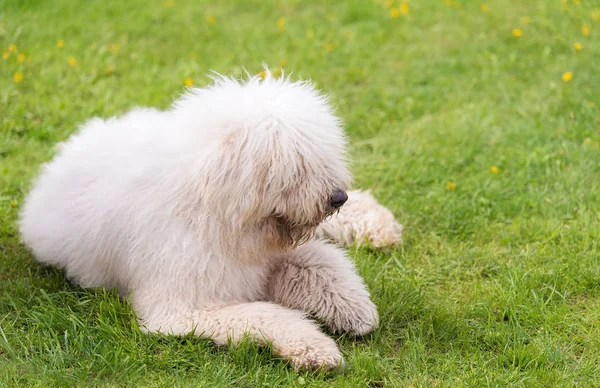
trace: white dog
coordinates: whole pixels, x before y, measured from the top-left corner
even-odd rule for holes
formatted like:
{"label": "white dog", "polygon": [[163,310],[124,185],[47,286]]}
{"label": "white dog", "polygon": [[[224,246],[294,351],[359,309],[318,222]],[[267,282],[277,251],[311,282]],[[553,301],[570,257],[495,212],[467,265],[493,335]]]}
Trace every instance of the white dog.
{"label": "white dog", "polygon": [[[205,89],[192,89],[167,111],[138,108],[117,119],[92,119],[65,143],[54,160],[44,167],[23,207],[20,223],[21,236],[40,262],[63,268],[71,280],[85,287],[116,287],[122,296],[129,296],[141,325],[148,331],[182,335],[191,333],[211,339],[218,344],[236,343],[247,335],[259,343],[268,343],[297,369],[336,368],[344,363],[335,342],[304,316],[306,311],[327,324],[332,331],[363,335],[378,326],[378,313],[360,277],[343,250],[312,237],[320,223],[343,205],[351,178],[345,164],[345,134],[325,99],[308,82],[293,82],[288,79],[268,77],[262,81],[258,76],[242,82],[222,77]],[[391,243],[398,242],[399,230]]]}

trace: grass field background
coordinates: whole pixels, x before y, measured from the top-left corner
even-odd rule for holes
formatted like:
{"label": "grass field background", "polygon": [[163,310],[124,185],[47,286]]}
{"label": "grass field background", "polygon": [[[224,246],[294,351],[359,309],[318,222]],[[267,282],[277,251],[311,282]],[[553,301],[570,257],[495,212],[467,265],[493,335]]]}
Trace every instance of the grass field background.
{"label": "grass field background", "polygon": [[[487,1],[427,0],[404,2],[363,0],[341,1],[217,1],[169,0],[85,1],[0,0],[0,222],[0,386],[273,386],[277,385],[362,387],[439,386],[600,386],[600,1]],[[130,306],[111,292],[82,290],[67,283],[58,271],[40,269],[20,242],[15,221],[24,196],[41,164],[52,157],[54,143],[66,139],[86,118],[119,114],[138,104],[166,108],[187,84],[206,85],[210,69],[240,77],[244,70],[259,73],[263,62],[276,71],[282,67],[297,77],[310,78],[331,97],[349,133],[356,187],[369,188],[405,225],[405,245],[388,253],[363,248],[350,250],[378,306],[382,328],[362,340],[337,337],[348,366],[342,374],[296,373],[267,351],[247,342],[232,350],[216,349],[208,340],[141,335]]]}

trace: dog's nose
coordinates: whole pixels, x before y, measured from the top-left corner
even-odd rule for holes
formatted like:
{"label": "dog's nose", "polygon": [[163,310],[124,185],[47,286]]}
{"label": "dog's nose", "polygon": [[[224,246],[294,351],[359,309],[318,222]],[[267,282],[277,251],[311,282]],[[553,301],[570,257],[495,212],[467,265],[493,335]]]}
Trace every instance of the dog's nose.
{"label": "dog's nose", "polygon": [[336,209],[340,207],[347,201],[348,197],[346,192],[342,190],[335,190],[332,195],[330,199],[330,206]]}

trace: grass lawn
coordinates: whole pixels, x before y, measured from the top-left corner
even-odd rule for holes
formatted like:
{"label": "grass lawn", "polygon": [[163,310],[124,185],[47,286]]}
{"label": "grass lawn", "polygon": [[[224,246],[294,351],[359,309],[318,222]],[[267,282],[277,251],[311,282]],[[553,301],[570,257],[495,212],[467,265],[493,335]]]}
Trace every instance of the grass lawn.
{"label": "grass lawn", "polygon": [[[76,2],[67,0],[0,0],[0,192],[0,386],[278,386],[400,387],[405,386],[600,386],[600,0],[538,0],[520,1],[412,0],[408,3],[367,0],[337,1],[275,1],[121,0]],[[19,240],[15,221],[24,196],[41,164],[52,157],[54,143],[66,139],[85,119],[119,114],[138,104],[166,108],[187,84],[206,85],[209,70],[235,75],[260,71],[262,62],[277,70],[282,66],[299,77],[310,78],[331,97],[349,133],[356,187],[369,188],[405,225],[405,245],[390,253],[355,247],[350,251],[365,279],[381,314],[381,328],[363,340],[336,337],[346,359],[346,371],[336,374],[296,373],[266,350],[247,342],[232,350],[217,349],[206,340],[142,335],[130,306],[108,290],[83,290],[67,283],[59,271],[41,269]]]}

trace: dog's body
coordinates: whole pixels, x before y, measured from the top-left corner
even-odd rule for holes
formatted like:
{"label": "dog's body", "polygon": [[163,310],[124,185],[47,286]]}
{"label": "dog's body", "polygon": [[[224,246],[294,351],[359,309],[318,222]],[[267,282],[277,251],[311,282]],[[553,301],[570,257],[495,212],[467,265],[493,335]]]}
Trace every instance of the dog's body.
{"label": "dog's body", "polygon": [[334,330],[360,335],[370,332],[378,325],[377,310],[350,260],[341,249],[311,237],[320,222],[336,210],[351,179],[344,162],[345,142],[343,132],[325,100],[306,83],[268,77],[263,81],[255,77],[243,83],[221,77],[210,88],[193,90],[177,102],[172,110],[137,109],[117,119],[92,119],[64,145],[54,160],[45,166],[22,210],[20,227],[23,238],[40,262],[65,269],[68,277],[84,287],[117,287],[122,295],[129,295],[142,326],[148,331],[181,334],[192,333],[213,339],[218,344],[234,343],[247,335],[259,343],[270,342],[277,353],[290,360],[294,368],[335,368],[343,362],[335,342],[320,331],[303,313],[310,312]]}

